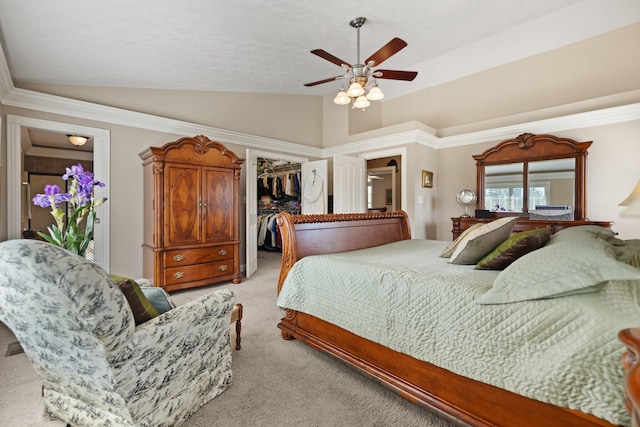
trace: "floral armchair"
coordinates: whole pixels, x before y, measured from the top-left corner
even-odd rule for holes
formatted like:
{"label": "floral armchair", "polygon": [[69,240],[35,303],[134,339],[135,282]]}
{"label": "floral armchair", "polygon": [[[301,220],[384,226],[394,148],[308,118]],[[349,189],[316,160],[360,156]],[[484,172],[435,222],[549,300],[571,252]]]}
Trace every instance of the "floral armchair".
{"label": "floral armchair", "polygon": [[221,290],[175,308],[136,327],[127,301],[107,273],[93,263],[49,243],[33,240],[12,240],[0,243],[0,318],[15,334],[43,382],[45,407],[49,414],[74,426],[177,426],[203,405],[231,385],[230,317],[234,304],[234,295],[229,289]]}

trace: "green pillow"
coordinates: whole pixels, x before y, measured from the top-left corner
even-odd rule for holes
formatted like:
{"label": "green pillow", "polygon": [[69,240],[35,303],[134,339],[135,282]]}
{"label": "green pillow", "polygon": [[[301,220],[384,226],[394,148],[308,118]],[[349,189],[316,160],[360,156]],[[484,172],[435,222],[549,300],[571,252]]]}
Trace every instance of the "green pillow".
{"label": "green pillow", "polygon": [[115,275],[110,275],[115,284],[120,288],[128,302],[134,317],[135,324],[136,326],[160,315],[158,311],[144,294],[137,283],[132,279]]}
{"label": "green pillow", "polygon": [[640,270],[618,261],[609,255],[606,247],[596,243],[590,245],[584,240],[564,241],[538,249],[518,259],[498,274],[491,289],[475,301],[480,304],[496,304],[566,296],[575,294],[599,291],[610,280],[640,280]]}
{"label": "green pillow", "polygon": [[455,264],[475,264],[487,254],[509,237],[518,217],[504,217],[485,224],[469,233],[457,246],[450,258],[449,262]]}
{"label": "green pillow", "polygon": [[501,270],[505,268],[517,259],[524,255],[545,245],[553,232],[550,228],[538,228],[514,234],[502,243],[479,261],[476,265],[476,269]]}

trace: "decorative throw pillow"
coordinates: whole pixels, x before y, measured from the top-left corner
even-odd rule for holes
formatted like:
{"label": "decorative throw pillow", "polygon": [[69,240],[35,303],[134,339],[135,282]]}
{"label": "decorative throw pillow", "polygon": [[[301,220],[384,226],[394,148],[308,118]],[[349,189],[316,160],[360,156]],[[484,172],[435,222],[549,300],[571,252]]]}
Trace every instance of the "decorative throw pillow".
{"label": "decorative throw pillow", "polygon": [[163,289],[159,287],[147,286],[140,286],[140,288],[143,293],[160,314],[161,314],[175,308],[175,305],[171,299],[168,293]]}
{"label": "decorative throw pillow", "polygon": [[640,280],[640,270],[618,261],[609,255],[606,247],[599,244],[588,245],[582,240],[564,241],[538,249],[518,259],[498,274],[491,289],[475,301],[480,304],[496,304],[565,296],[598,291],[610,280]]}
{"label": "decorative throw pillow", "polygon": [[111,275],[111,277],[115,284],[120,288],[127,300],[133,314],[136,326],[158,316],[160,314],[158,311],[146,297],[135,280],[121,276]]}
{"label": "decorative throw pillow", "polygon": [[485,224],[469,233],[457,246],[450,258],[449,262],[455,264],[475,264],[488,253],[509,237],[518,217],[504,217]]}
{"label": "decorative throw pillow", "polygon": [[484,225],[483,223],[477,223],[472,225],[461,233],[458,238],[451,242],[439,255],[440,257],[447,258],[451,257],[451,256],[457,247],[460,242],[470,233],[474,230]]}
{"label": "decorative throw pillow", "polygon": [[514,234],[499,245],[476,264],[476,269],[501,270],[505,268],[517,259],[526,254],[542,247],[547,243],[552,233],[551,228],[542,228],[538,229],[534,229]]}

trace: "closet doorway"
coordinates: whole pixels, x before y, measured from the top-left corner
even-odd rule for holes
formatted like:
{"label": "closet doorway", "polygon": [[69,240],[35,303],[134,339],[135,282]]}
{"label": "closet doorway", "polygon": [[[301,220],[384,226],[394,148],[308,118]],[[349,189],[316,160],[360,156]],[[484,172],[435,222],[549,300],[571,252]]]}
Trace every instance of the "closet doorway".
{"label": "closet doorway", "polygon": [[[247,173],[246,182],[246,249],[245,276],[249,277],[259,268],[258,255],[259,233],[259,216],[264,215],[275,214],[282,210],[289,210],[295,214],[300,213],[300,202],[296,202],[296,196],[271,197],[266,194],[259,195],[258,186],[258,177],[261,173],[263,178],[271,178],[271,182],[280,175],[287,175],[289,180],[301,169],[301,164],[308,162],[308,158],[286,155],[270,152],[247,149],[246,154]],[[291,189],[286,189],[287,182],[291,185],[291,181],[286,181],[281,179],[276,181],[276,191],[279,184],[283,194],[287,191],[292,194]],[[299,186],[303,185],[299,176]],[[273,239],[270,235],[270,246]],[[258,203],[260,198],[263,203]],[[269,188],[273,191],[273,187]]]}

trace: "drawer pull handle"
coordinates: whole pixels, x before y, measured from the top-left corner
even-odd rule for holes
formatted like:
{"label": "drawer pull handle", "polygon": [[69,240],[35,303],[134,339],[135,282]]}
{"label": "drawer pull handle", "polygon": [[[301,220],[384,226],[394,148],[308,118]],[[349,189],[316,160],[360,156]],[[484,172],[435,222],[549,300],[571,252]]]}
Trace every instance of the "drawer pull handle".
{"label": "drawer pull handle", "polygon": [[219,271],[225,271],[229,268],[228,267],[226,264],[224,265],[219,266]]}
{"label": "drawer pull handle", "polygon": [[226,249],[222,249],[217,253],[222,256],[227,255],[228,251]]}
{"label": "drawer pull handle", "polygon": [[184,272],[177,272],[173,274],[173,277],[176,279],[180,279],[184,277]]}
{"label": "drawer pull handle", "polygon": [[184,255],[175,255],[173,258],[173,260],[177,262],[182,261],[186,258],[185,257]]}

